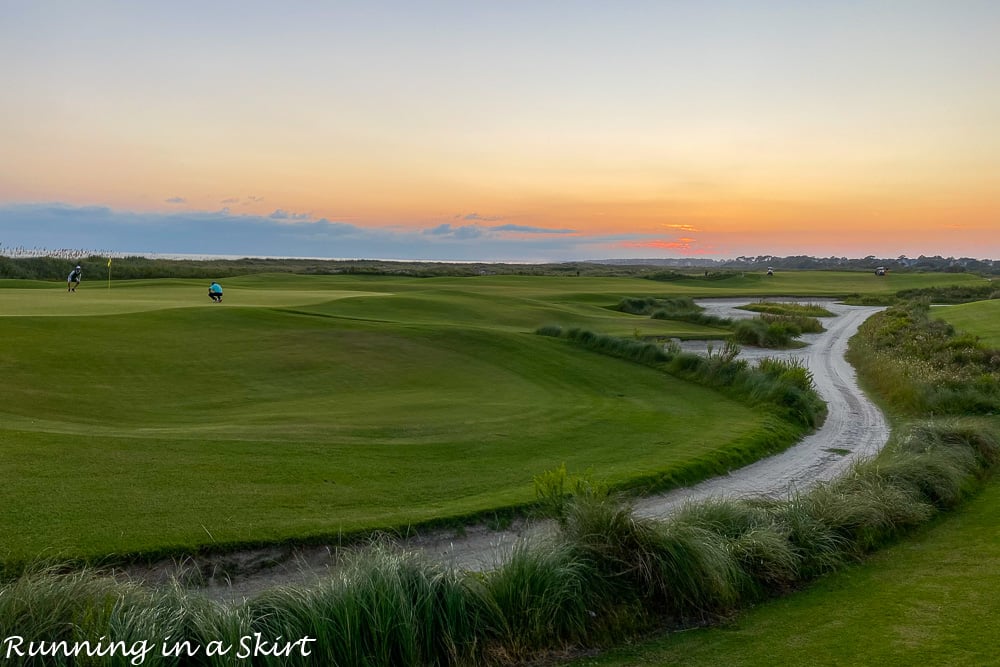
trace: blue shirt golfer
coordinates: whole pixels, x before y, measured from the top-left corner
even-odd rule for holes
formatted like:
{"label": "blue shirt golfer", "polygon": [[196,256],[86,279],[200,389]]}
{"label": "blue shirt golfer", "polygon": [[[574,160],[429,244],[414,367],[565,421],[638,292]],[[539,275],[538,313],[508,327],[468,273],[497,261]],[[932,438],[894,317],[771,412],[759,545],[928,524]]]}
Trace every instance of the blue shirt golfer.
{"label": "blue shirt golfer", "polygon": [[82,269],[80,265],[77,265],[70,273],[67,279],[67,287],[69,292],[75,292],[76,288],[79,284],[82,278]]}
{"label": "blue shirt golfer", "polygon": [[209,297],[216,303],[221,303],[223,295],[223,291],[221,285],[217,282],[213,281],[210,286],[208,292]]}

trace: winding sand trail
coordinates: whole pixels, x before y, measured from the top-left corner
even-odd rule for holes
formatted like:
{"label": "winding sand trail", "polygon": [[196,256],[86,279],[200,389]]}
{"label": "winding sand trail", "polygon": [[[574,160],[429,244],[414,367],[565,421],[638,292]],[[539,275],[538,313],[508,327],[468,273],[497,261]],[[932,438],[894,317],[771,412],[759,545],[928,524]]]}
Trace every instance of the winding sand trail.
{"label": "winding sand trail", "polygon": [[[822,303],[837,317],[824,319],[825,332],[801,337],[808,347],[792,351],[750,350],[740,354],[747,358],[766,356],[796,357],[811,373],[816,390],[828,405],[828,415],[822,427],[783,452],[734,471],[725,476],[707,480],[694,486],[643,499],[636,504],[637,513],[646,516],[662,516],[681,503],[717,496],[734,497],[760,496],[781,497],[818,481],[828,480],[842,473],[855,461],[875,455],[884,445],[889,435],[889,426],[882,412],[865,395],[857,384],[855,371],[845,358],[848,341],[867,318],[882,309],[877,307],[852,307],[834,303]],[[723,310],[746,303],[729,300],[728,304],[717,303],[711,310]]]}
{"label": "winding sand trail", "polygon": [[[822,427],[782,453],[693,486],[637,500],[635,506],[638,516],[664,517],[683,504],[715,497],[783,496],[842,473],[854,461],[875,455],[887,441],[890,429],[880,410],[866,397],[857,384],[855,372],[845,358],[848,341],[866,319],[882,308],[846,306],[832,301],[810,299],[836,314],[823,320],[826,332],[803,336],[804,348],[782,351],[743,348],[741,357],[752,359],[766,356],[796,358],[811,372],[816,389],[828,406],[828,415]],[[337,550],[329,547],[307,547],[294,549],[266,549],[219,557],[212,564],[198,563],[208,582],[201,589],[212,598],[237,601],[277,585],[310,584],[330,573],[339,561]],[[554,530],[552,521],[518,522],[501,532],[484,526],[470,527],[458,533],[451,531],[425,534],[401,541],[402,546],[454,567],[469,570],[486,570],[504,561],[511,548],[525,540],[540,539]],[[708,312],[729,317],[747,317],[755,314],[734,309],[753,300],[743,299],[698,300]],[[171,569],[163,566],[144,572],[130,572],[136,578],[154,580],[169,575]],[[684,344],[685,349],[707,351],[706,342]]]}

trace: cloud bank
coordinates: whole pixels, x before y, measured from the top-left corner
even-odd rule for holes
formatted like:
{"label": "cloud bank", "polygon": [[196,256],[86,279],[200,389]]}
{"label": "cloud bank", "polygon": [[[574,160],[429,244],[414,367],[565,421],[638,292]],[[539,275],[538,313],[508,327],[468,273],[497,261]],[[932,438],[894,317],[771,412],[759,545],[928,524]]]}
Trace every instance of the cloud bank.
{"label": "cloud bank", "polygon": [[233,214],[228,206],[216,211],[129,212],[98,206],[76,206],[59,203],[0,205],[0,248],[28,248],[98,250],[124,254],[175,254],[308,257],[347,259],[371,259],[546,262],[650,255],[650,250],[682,250],[692,255],[693,238],[665,242],[662,237],[638,234],[588,235],[572,229],[535,227],[512,224],[486,225],[488,219],[475,214],[455,216],[465,224],[442,223],[420,229],[400,226],[392,228],[368,227],[278,209],[266,216]]}

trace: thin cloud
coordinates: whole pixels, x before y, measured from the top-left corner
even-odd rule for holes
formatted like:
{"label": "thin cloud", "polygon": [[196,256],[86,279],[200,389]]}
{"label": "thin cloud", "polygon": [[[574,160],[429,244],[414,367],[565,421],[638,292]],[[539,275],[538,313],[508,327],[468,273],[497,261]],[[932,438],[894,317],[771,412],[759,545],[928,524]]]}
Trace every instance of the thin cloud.
{"label": "thin cloud", "polygon": [[240,202],[240,198],[236,197],[232,197],[221,200],[220,204],[235,204]]}
{"label": "thin cloud", "polygon": [[500,232],[513,232],[531,234],[576,234],[578,230],[568,229],[558,229],[535,227],[511,224],[490,227],[490,230]]}
{"label": "thin cloud", "polygon": [[504,216],[483,216],[477,213],[473,213],[462,216],[462,219],[468,221],[493,222],[499,221],[504,219]]}
{"label": "thin cloud", "polygon": [[692,238],[681,238],[674,240],[667,240],[657,239],[642,241],[623,242],[619,243],[619,247],[630,248],[642,248],[666,250],[674,250],[689,251],[697,240]]}
{"label": "thin cloud", "polygon": [[701,231],[690,224],[663,224],[662,227],[679,231],[688,232],[696,232]]}
{"label": "thin cloud", "polygon": [[477,226],[472,225],[466,226],[454,227],[449,223],[443,223],[436,227],[424,230],[425,234],[433,236],[441,236],[463,240],[479,238],[483,236],[483,230]]}
{"label": "thin cloud", "polygon": [[166,203],[171,204],[182,204],[186,203],[186,199],[182,197],[172,197],[165,200]]}

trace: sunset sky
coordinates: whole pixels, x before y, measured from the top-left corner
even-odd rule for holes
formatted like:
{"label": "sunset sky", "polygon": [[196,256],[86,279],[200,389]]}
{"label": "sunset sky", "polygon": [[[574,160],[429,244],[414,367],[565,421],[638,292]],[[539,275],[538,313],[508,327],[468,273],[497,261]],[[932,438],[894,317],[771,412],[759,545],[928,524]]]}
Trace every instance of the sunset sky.
{"label": "sunset sky", "polygon": [[23,246],[137,252],[449,260],[549,261],[639,257],[732,257],[757,254],[876,257],[933,255],[1000,258],[1000,2],[967,0],[690,2],[671,1],[341,2],[0,0],[0,250]]}

